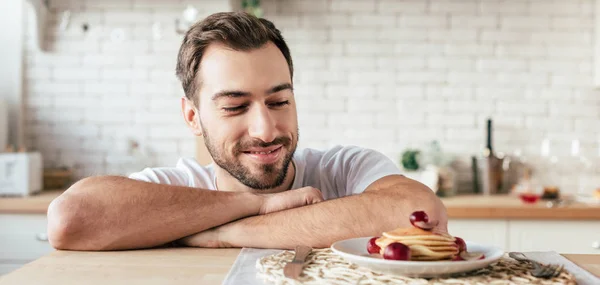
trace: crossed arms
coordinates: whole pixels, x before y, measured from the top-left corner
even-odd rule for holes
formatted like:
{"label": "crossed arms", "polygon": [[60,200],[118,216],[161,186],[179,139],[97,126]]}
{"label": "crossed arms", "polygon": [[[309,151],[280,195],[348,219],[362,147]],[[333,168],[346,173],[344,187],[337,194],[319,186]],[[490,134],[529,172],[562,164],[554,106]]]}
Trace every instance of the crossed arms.
{"label": "crossed arms", "polygon": [[50,205],[48,213],[49,225],[49,239],[54,248],[74,250],[108,250],[145,248],[163,245],[175,241],[188,246],[209,247],[249,247],[290,249],[301,243],[317,248],[326,247],[338,240],[353,237],[380,235],[384,231],[410,225],[408,216],[414,211],[424,210],[432,220],[440,221],[436,231],[447,232],[447,219],[445,207],[430,189],[422,184],[400,175],[390,175],[375,181],[361,194],[325,201],[318,190],[310,187],[273,194],[257,194],[246,192],[226,192],[157,184],[110,176],[86,178],[74,185]]}

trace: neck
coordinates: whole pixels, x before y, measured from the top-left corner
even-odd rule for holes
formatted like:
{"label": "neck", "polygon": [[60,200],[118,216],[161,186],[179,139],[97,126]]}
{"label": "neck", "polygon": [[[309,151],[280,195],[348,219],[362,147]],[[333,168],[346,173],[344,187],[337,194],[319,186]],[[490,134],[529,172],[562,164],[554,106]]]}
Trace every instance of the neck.
{"label": "neck", "polygon": [[217,184],[217,189],[221,191],[248,192],[265,194],[282,192],[290,189],[294,181],[295,175],[295,165],[292,159],[288,168],[288,169],[283,183],[279,186],[274,188],[258,190],[247,186],[243,184],[234,177],[230,175],[227,171],[223,169],[216,164],[214,164]]}

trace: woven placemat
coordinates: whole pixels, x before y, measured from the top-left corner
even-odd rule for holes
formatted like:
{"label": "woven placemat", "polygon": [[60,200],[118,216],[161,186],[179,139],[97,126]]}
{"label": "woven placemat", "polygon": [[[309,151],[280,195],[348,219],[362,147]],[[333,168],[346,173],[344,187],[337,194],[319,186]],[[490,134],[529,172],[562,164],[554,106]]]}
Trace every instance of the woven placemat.
{"label": "woven placemat", "polygon": [[574,276],[565,270],[557,277],[550,279],[536,278],[529,273],[533,267],[527,263],[520,263],[508,258],[502,258],[497,262],[479,270],[452,275],[446,278],[436,278],[430,279],[406,277],[377,273],[363,267],[348,262],[328,249],[315,249],[308,257],[303,270],[298,281],[283,276],[283,267],[287,262],[293,260],[294,251],[286,251],[261,258],[257,262],[258,277],[267,283],[272,284],[381,284],[576,284]]}

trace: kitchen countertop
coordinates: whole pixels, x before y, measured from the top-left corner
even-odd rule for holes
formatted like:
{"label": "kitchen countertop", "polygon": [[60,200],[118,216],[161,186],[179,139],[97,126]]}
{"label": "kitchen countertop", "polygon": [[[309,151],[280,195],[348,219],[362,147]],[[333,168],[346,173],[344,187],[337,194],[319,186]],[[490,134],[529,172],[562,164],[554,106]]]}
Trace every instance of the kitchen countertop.
{"label": "kitchen countertop", "polygon": [[[50,285],[77,284],[172,284],[221,284],[241,249],[172,248],[171,248],[107,252],[83,252],[57,251],[28,264],[17,270],[0,278],[0,285],[19,284],[46,284]],[[600,276],[600,255],[563,255],[591,273]]]}
{"label": "kitchen countertop", "polygon": [[600,204],[587,204],[576,202],[572,202],[567,206],[550,208],[546,207],[546,201],[541,200],[534,204],[526,204],[520,200],[517,196],[502,195],[492,196],[470,195],[456,196],[441,199],[446,206],[449,218],[460,219],[508,219],[512,220],[517,219],[552,220],[600,220]]}
{"label": "kitchen countertop", "polygon": [[[565,207],[546,208],[544,200],[532,205],[523,203],[518,197],[505,195],[492,196],[470,195],[462,195],[441,199],[447,208],[449,218],[460,219],[526,219],[549,220],[600,220],[600,204],[595,205],[591,205],[580,203],[572,203]],[[0,197],[0,214],[5,213],[45,214],[49,205],[52,200],[65,191],[61,190],[47,190],[33,196],[22,198],[14,197],[10,198],[4,197]]]}
{"label": "kitchen countertop", "polygon": [[44,190],[37,194],[32,196],[24,197],[0,197],[0,214],[46,214],[49,205],[53,199],[57,197],[65,191],[63,190]]}

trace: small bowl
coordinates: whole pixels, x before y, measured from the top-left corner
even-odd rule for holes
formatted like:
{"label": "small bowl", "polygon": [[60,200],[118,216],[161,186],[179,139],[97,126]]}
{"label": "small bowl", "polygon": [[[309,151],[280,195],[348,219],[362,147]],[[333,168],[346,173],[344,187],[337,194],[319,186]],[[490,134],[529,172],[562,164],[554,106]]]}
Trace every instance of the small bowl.
{"label": "small bowl", "polygon": [[537,203],[541,196],[541,195],[533,193],[520,193],[519,196],[520,200],[527,204],[533,204]]}

